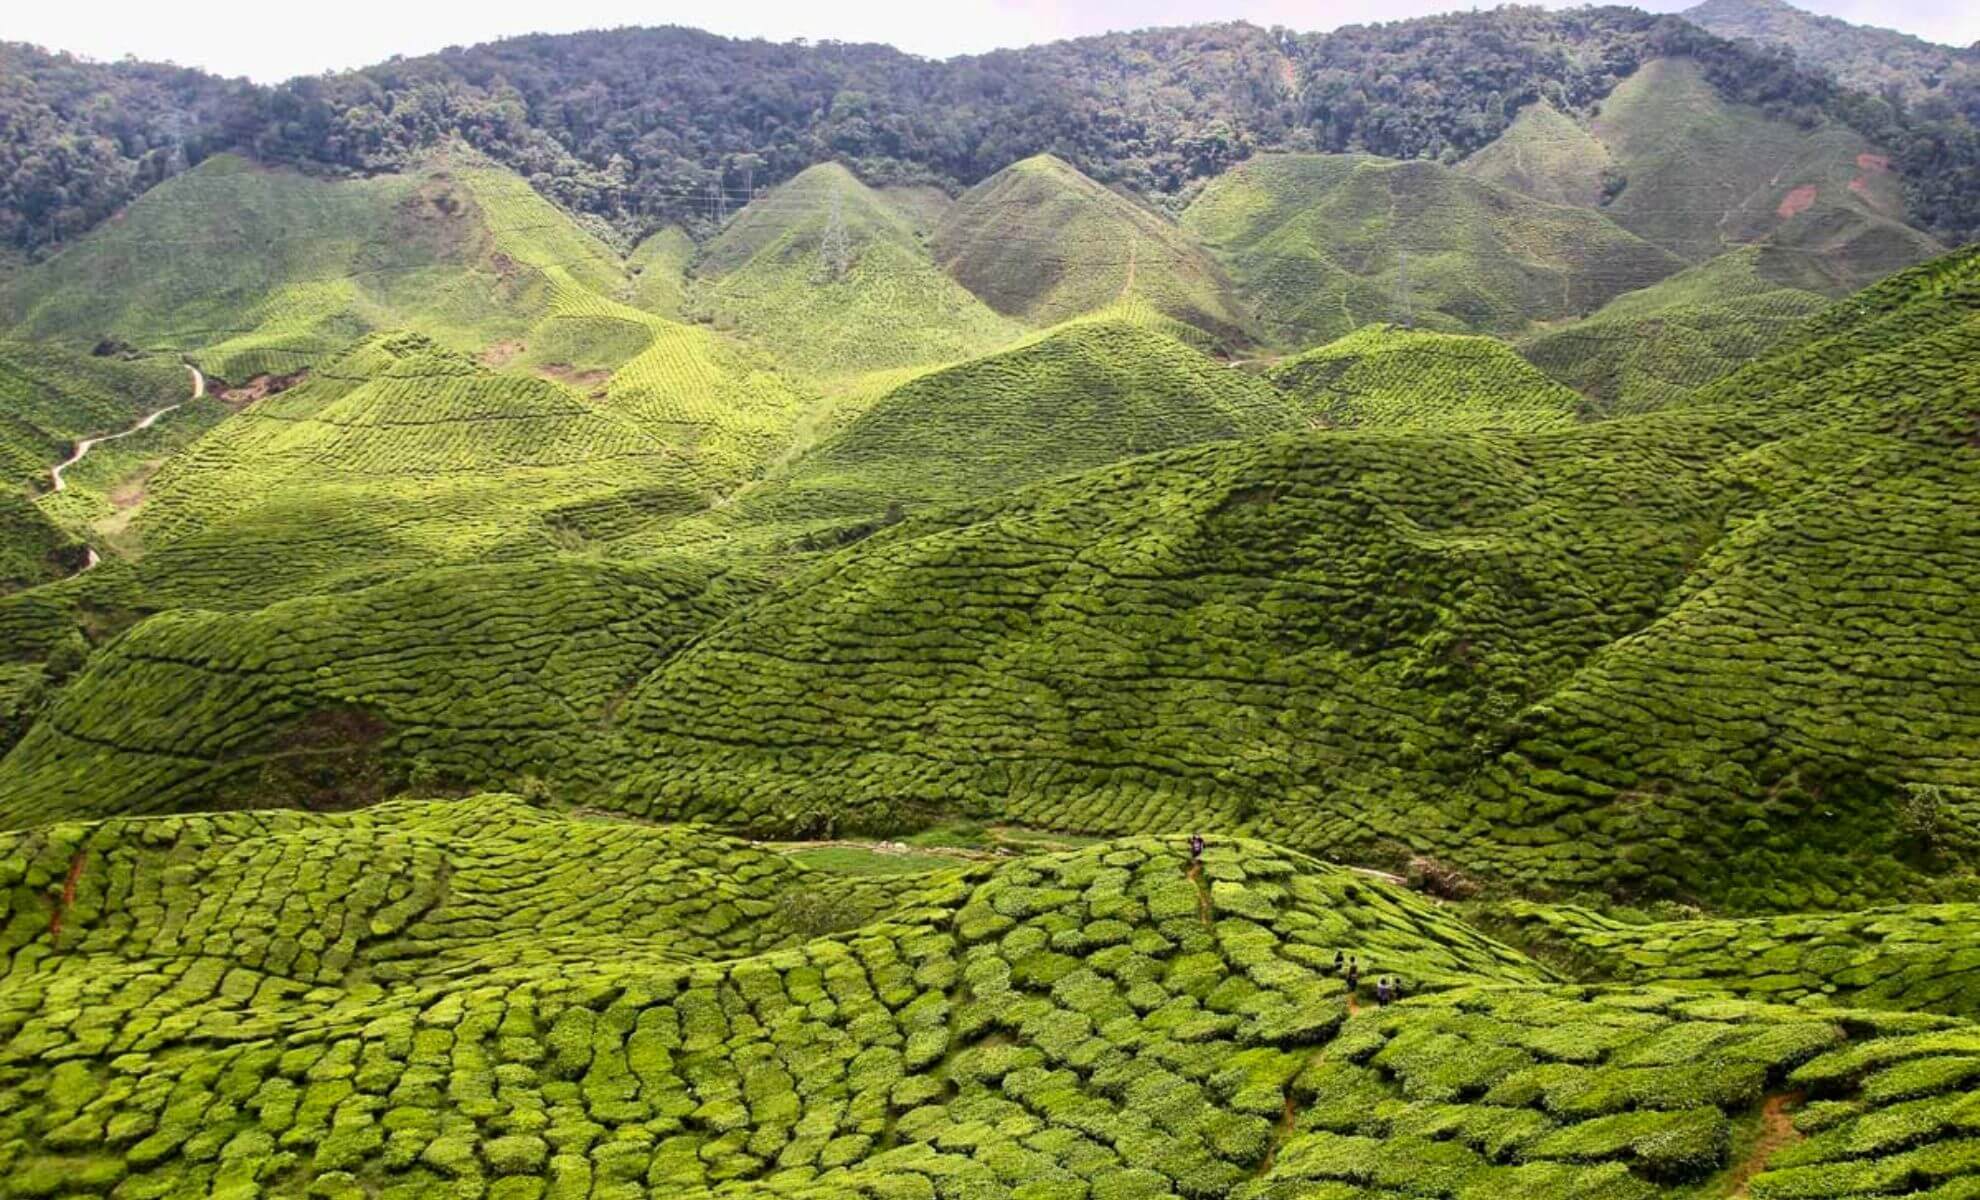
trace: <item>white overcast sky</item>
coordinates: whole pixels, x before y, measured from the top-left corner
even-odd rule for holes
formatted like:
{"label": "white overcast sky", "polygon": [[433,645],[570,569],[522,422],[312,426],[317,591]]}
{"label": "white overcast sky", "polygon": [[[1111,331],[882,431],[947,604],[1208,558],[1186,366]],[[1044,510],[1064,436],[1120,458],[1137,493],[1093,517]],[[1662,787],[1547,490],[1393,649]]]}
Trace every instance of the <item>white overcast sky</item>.
{"label": "white overcast sky", "polygon": [[[298,75],[367,65],[398,53],[412,55],[519,34],[676,23],[734,36],[885,42],[918,54],[941,57],[1122,29],[1234,19],[1311,31],[1474,6],[1466,0],[1090,0],[1084,4],[1043,0],[720,0],[692,4],[669,0],[473,0],[348,0],[306,4],[264,0],[12,0],[0,22],[0,39],[29,42],[107,60],[130,54],[271,82]],[[1980,40],[1980,0],[1804,0],[1800,6],[1853,21],[1896,28],[1945,44],[1965,45]],[[1644,7],[1665,12],[1687,7],[1694,0],[1638,0]]]}

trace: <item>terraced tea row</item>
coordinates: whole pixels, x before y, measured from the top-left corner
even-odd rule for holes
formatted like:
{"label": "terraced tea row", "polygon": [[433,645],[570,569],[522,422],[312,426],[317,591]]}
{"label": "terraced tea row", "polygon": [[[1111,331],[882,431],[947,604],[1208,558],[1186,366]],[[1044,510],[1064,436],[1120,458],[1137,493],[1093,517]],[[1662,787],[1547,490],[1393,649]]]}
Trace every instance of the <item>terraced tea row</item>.
{"label": "terraced tea row", "polygon": [[[0,866],[12,894],[0,1010],[0,1175],[12,1195],[229,1193],[340,1196],[690,1195],[760,1190],[790,1196],[1433,1196],[1457,1199],[1711,1194],[1737,1171],[1757,1198],[1877,1195],[1899,1180],[1970,1187],[1974,1106],[1957,1084],[1978,1042],[1972,1026],[1937,1017],[1807,1012],[1658,990],[1616,993],[1548,984],[1545,970],[1410,894],[1259,842],[1218,840],[1195,867],[1176,843],[1137,839],[992,867],[847,885],[835,912],[815,912],[816,875],[707,832],[574,822],[485,797],[449,806],[394,805],[351,816],[239,815],[71,826],[7,836]],[[1747,1161],[1740,1150],[1764,1100],[1795,1089],[1818,1099],[1793,1114],[1808,1140]],[[1407,1003],[1370,1007],[1366,988],[1374,975],[1402,979]],[[1364,973],[1360,1005],[1347,997],[1337,964],[1350,955]]]}
{"label": "terraced tea row", "polygon": [[1596,979],[1723,992],[1770,1001],[1944,1012],[1970,1018],[1980,1015],[1980,906],[1961,904],[1888,908],[1841,914],[1803,914],[1736,920],[1680,920],[1635,924],[1584,909],[1509,902],[1488,915],[1517,933],[1517,940]]}
{"label": "terraced tea row", "polygon": [[1378,324],[1272,366],[1266,378],[1326,425],[1355,428],[1460,430],[1483,429],[1530,430],[1574,424],[1583,402],[1580,396],[1551,381],[1496,339],[1422,332]]}

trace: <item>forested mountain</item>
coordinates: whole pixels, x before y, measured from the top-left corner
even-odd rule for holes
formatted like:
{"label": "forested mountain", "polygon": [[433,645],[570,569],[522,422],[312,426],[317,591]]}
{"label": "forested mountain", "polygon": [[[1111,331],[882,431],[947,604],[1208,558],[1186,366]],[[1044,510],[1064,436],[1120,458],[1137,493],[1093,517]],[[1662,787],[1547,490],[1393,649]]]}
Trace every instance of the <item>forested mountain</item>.
{"label": "forested mountain", "polygon": [[743,42],[676,27],[524,37],[259,89],[177,69],[130,63],[92,64],[15,45],[4,50],[0,231],[16,247],[46,246],[88,228],[147,187],[222,148],[327,172],[399,169],[442,140],[458,137],[521,173],[554,201],[636,235],[676,220],[717,219],[751,193],[828,158],[842,159],[871,182],[931,180],[958,189],[1032,154],[1052,152],[1098,180],[1152,196],[1173,195],[1261,149],[1356,152],[1453,162],[1497,138],[1523,106],[1540,99],[1583,116],[1644,61],[1690,56],[1725,96],[1801,122],[1837,120],[1894,151],[1921,224],[1956,242],[1980,232],[1976,91],[1963,82],[1946,83],[1939,103],[1911,108],[1842,89],[1821,72],[1796,67],[1786,52],[1727,42],[1679,19],[1610,6],[1558,12],[1512,7],[1310,34],[1238,23],[1109,35],[936,62],[874,45]]}
{"label": "forested mountain", "polygon": [[1975,69],[1980,67],[1980,47],[1944,46],[1889,29],[1862,25],[1805,11],[1779,0],[1705,0],[1682,13],[1686,20],[1722,37],[1747,40],[1792,51],[1798,62],[1831,72],[1844,84],[1872,94],[1911,103],[1932,96],[1972,89],[1976,85]]}

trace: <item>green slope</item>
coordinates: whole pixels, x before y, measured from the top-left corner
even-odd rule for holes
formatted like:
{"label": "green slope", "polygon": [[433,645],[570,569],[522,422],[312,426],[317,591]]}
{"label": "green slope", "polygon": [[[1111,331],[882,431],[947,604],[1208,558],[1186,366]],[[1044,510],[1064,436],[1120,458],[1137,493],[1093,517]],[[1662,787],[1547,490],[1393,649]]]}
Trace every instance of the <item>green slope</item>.
{"label": "green slope", "polygon": [[[960,870],[878,879],[827,875],[703,828],[648,828],[554,817],[506,797],[399,804],[353,815],[245,814],[62,826],[0,838],[0,962],[0,1181],[11,1195],[243,1192],[326,1195],[980,1197],[1567,1198],[1878,1196],[1909,1180],[1948,1198],[1971,1189],[1975,1026],[1945,1017],[1776,1006],[1681,990],[1559,987],[1546,969],[1417,896],[1261,842],[1218,839],[1195,870],[1175,842],[1136,839]],[[1364,977],[1358,1004],[1332,967],[1336,953],[1406,983],[1408,1003],[1377,1009]],[[1758,1145],[1767,1120],[1799,1128]]]}
{"label": "green slope", "polygon": [[1684,401],[1704,387],[1760,357],[1807,318],[1827,307],[1819,292],[1778,282],[1808,262],[1805,256],[1765,243],[1731,251],[1644,289],[1620,296],[1586,319],[1526,338],[1519,351],[1540,369],[1585,396],[1598,410],[1608,413],[1643,412]]}
{"label": "green slope", "polygon": [[634,307],[673,320],[682,319],[685,310],[687,285],[686,272],[699,250],[688,234],[677,225],[670,225],[641,240],[626,259],[627,270],[633,277],[633,288],[629,301]]}
{"label": "green slope", "polygon": [[1608,184],[1622,181],[1611,151],[1587,126],[1542,97],[1521,108],[1503,134],[1463,160],[1458,169],[1466,176],[1552,203],[1588,207],[1603,205]]}
{"label": "green slope", "polygon": [[1553,382],[1503,343],[1491,338],[1407,330],[1391,325],[1376,325],[1272,366],[1265,378],[1328,426],[1397,429],[1538,429],[1574,423],[1581,398]]}
{"label": "green slope", "polygon": [[1397,162],[1359,155],[1271,155],[1256,156],[1209,183],[1184,214],[1183,226],[1216,253],[1245,291],[1273,342],[1304,347],[1343,336],[1368,323],[1409,317],[1428,328],[1451,332],[1516,333],[1533,322],[1583,315],[1617,294],[1647,285],[1681,267],[1679,260],[1625,232],[1599,213],[1541,202],[1428,162]]}
{"label": "green slope", "polygon": [[1605,211],[1626,228],[1696,263],[1764,237],[1805,259],[1809,269],[1824,273],[1831,293],[1849,291],[1941,251],[1933,240],[1904,224],[1903,192],[1884,152],[1853,131],[1827,124],[1806,131],[1767,117],[1758,109],[1725,102],[1690,59],[1659,59],[1645,64],[1604,100],[1591,132],[1607,147],[1626,184]]}
{"label": "green slope", "polygon": [[159,360],[134,361],[72,352],[54,346],[18,341],[0,341],[0,486],[0,593],[65,577],[82,566],[88,553],[82,541],[90,523],[83,516],[95,502],[100,503],[101,462],[88,461],[65,475],[66,492],[53,494],[50,468],[67,459],[80,440],[122,431],[150,412],[188,399],[189,377],[182,365]]}
{"label": "green slope", "polygon": [[464,351],[527,337],[535,326],[590,293],[614,294],[624,281],[616,256],[516,177],[463,150],[436,153],[418,172],[344,181],[322,180],[221,155],[143,195],[123,216],[13,279],[0,300],[0,313],[12,313],[20,335],[88,346],[105,337],[150,350],[190,354],[217,377],[238,381],[319,361],[359,336],[383,328],[413,328]]}
{"label": "green slope", "polygon": [[1246,341],[1250,322],[1222,269],[1175,224],[1095,182],[1054,156],[1040,155],[1009,166],[968,191],[947,212],[931,243],[937,258],[954,277],[993,308],[1036,325],[1051,325],[1127,301],[1138,301],[1227,343]]}
{"label": "green slope", "polygon": [[1256,435],[1295,426],[1294,410],[1256,377],[1229,369],[1162,331],[1121,317],[1105,315],[1074,321],[1010,349],[923,375],[887,393],[838,434],[801,459],[784,477],[795,492],[848,490],[870,494],[869,506],[900,502],[920,505],[986,497],[1015,486],[1177,446]]}
{"label": "green slope", "polygon": [[1489,924],[1507,931],[1550,961],[1568,965],[1584,978],[1736,994],[1775,1002],[1813,1004],[1838,1003],[1867,1008],[1942,1012],[1971,1019],[1980,1013],[1980,963],[1974,962],[1973,947],[1980,942],[1980,906],[1960,904],[1881,908],[1859,912],[1732,919],[1620,920],[1585,908],[1548,906],[1516,901],[1489,910]]}
{"label": "green slope", "polygon": [[[627,688],[654,670],[689,638],[752,593],[756,586],[705,564],[679,558],[633,565],[564,556],[516,563],[438,568],[370,588],[285,601],[250,614],[175,610],[143,622],[94,660],[95,684],[62,692],[21,749],[19,764],[0,785],[0,808],[17,824],[76,817],[97,805],[87,797],[65,795],[77,756],[96,759],[119,776],[119,809],[153,812],[306,801],[343,806],[376,799],[410,782],[462,784],[512,783],[531,773],[573,786],[599,779],[598,747]],[[110,743],[94,744],[98,731],[113,731]],[[143,711],[115,711],[128,700]]]}
{"label": "green slope", "polygon": [[324,365],[299,386],[257,402],[176,457],[154,478],[132,530],[145,550],[140,572],[152,602],[242,608],[305,593],[361,586],[434,565],[526,557],[605,536],[615,522],[697,509],[737,484],[788,428],[799,400],[708,333],[647,319],[650,344],[594,396],[528,376],[494,372],[414,334],[376,335]]}
{"label": "green slope", "polygon": [[1758,910],[1932,893],[1935,876],[1972,870],[1970,850],[1920,860],[1898,831],[1894,810],[1916,788],[1974,788],[1980,729],[1971,629],[1958,617],[1976,601],[1971,357],[1980,260],[1969,252],[1841,306],[1768,363],[1730,377],[1689,408],[1548,433],[1309,434],[1159,455],[888,531],[796,580],[705,635],[642,687],[626,707],[627,751],[644,757],[620,803],[635,812],[779,823],[814,808],[883,829],[923,811],[962,811],[1088,831],[1179,828],[1212,814],[1305,846],[1361,856],[1426,854],[1526,888],[1685,894]]}
{"label": "green slope", "polygon": [[697,263],[697,300],[720,326],[732,326],[776,359],[807,375],[832,376],[946,362],[979,354],[1014,337],[1021,329],[995,313],[939,269],[908,216],[836,163],[814,166],[746,207],[707,247]]}
{"label": "green slope", "polygon": [[[369,344],[340,362],[355,378],[339,384],[332,369],[245,412],[159,476],[139,529],[155,542],[137,571],[153,603],[183,595],[211,608],[241,609],[295,592],[412,571],[406,578],[353,592],[301,597],[248,613],[168,613],[144,622],[97,658],[89,682],[65,692],[0,783],[0,809],[14,825],[65,813],[158,811],[280,800],[293,789],[357,797],[404,781],[416,766],[473,786],[512,782],[526,772],[592,788],[624,771],[610,743],[628,691],[755,585],[669,548],[695,542],[681,511],[698,503],[632,460],[595,472],[513,457],[518,442],[538,456],[606,440],[572,401],[549,413],[493,407],[557,401],[554,385],[471,373],[437,389],[431,371],[464,363],[411,341]],[[1010,486],[1179,445],[1238,438],[1297,425],[1293,407],[1259,379],[1227,368],[1151,329],[1117,318],[1076,322],[1020,347],[927,375],[894,391],[783,475],[698,518],[713,550],[806,540],[823,547],[917,511],[996,494]],[[476,427],[430,419],[433,393],[471,391],[499,443],[476,446]],[[552,545],[606,545],[639,564],[534,557]],[[606,410],[655,429],[666,417],[615,389]],[[361,476],[383,454],[420,485],[411,492]],[[425,545],[427,562],[511,561],[420,570],[410,551]],[[392,525],[359,523],[363,504],[392,512]],[[75,779],[79,759],[99,763]]]}

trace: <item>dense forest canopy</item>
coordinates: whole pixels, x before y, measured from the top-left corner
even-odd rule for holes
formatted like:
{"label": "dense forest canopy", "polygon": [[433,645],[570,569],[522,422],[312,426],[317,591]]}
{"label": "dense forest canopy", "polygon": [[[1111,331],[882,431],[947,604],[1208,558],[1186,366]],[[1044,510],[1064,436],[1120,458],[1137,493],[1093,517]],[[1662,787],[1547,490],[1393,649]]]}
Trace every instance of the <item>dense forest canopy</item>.
{"label": "dense forest canopy", "polygon": [[128,61],[101,65],[16,45],[0,47],[0,237],[18,248],[37,249],[74,237],[153,184],[223,147],[314,170],[369,172],[395,169],[442,140],[458,137],[523,174],[557,202],[632,235],[671,221],[707,219],[820,160],[844,160],[870,179],[970,185],[1018,158],[1051,151],[1099,179],[1152,196],[1175,195],[1263,147],[1455,160],[1495,138],[1521,106],[1541,97],[1584,112],[1647,59],[1691,55],[1726,95],[1805,122],[1840,120],[1897,152],[1918,221],[1955,242],[1980,235],[1980,68],[1969,65],[1922,103],[1852,91],[1780,51],[1720,38],[1680,19],[1617,6],[1557,12],[1514,7],[1307,34],[1237,23],[1115,34],[937,62],[876,45],[732,40],[677,26],[523,37],[264,88],[191,70]]}

